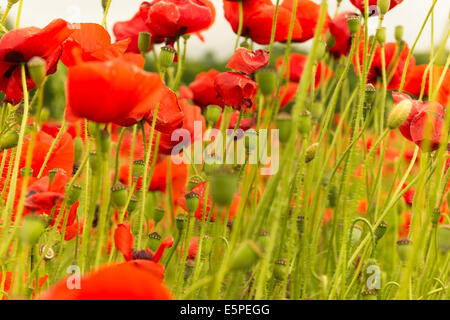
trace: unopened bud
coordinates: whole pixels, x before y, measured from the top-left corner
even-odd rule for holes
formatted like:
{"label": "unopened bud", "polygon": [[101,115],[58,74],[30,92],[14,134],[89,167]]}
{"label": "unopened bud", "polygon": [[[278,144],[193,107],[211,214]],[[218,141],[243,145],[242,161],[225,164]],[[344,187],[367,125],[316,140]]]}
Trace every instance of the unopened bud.
{"label": "unopened bud", "polygon": [[350,237],[351,241],[351,244],[354,246],[359,243],[360,239],[361,239],[362,233],[363,231],[361,227],[355,224],[351,231]]}
{"label": "unopened bud", "polygon": [[387,222],[383,220],[380,223],[375,230],[374,233],[376,240],[379,241],[384,235],[386,231],[388,226]]}
{"label": "unopened bud", "polygon": [[262,254],[257,244],[252,241],[248,240],[246,242],[242,243],[236,252],[232,259],[230,267],[231,270],[245,270],[249,268],[255,264],[261,257],[262,259]]}
{"label": "unopened bud", "polygon": [[269,67],[268,67],[261,69],[256,73],[255,78],[259,88],[263,94],[263,95],[267,96],[271,94],[274,90],[276,86],[276,74],[275,70]]}
{"label": "unopened bud", "polygon": [[391,0],[378,0],[378,8],[381,15],[385,15],[389,10],[390,8],[390,4]]}
{"label": "unopened bud", "polygon": [[84,148],[83,142],[81,138],[77,136],[73,141],[74,143],[74,162],[77,163],[80,161],[83,154]]}
{"label": "unopened bud", "polygon": [[27,245],[32,246],[37,243],[45,228],[44,220],[39,216],[34,215],[30,215],[25,217],[22,225],[21,232],[21,238]]}
{"label": "unopened bud", "polygon": [[305,162],[308,163],[314,159],[318,148],[319,147],[319,143],[314,143],[311,145],[306,149]]}
{"label": "unopened bud", "polygon": [[387,120],[388,126],[391,129],[395,129],[399,127],[408,117],[411,111],[412,107],[412,103],[409,99],[404,99],[396,105],[393,108],[389,115]]}
{"label": "unopened bud", "polygon": [[11,130],[7,132],[0,137],[0,151],[7,149],[10,149],[16,147],[18,142],[19,137],[18,133],[15,130]]}
{"label": "unopened bud", "polygon": [[45,79],[47,70],[46,69],[46,62],[43,58],[36,56],[35,56],[28,61],[27,66],[28,71],[31,79],[33,80],[37,87],[40,87]]}
{"label": "unopened bud", "polygon": [[149,32],[144,31],[139,33],[138,42],[138,47],[140,51],[143,55],[148,52],[151,46],[151,42],[152,36]]}
{"label": "unopened bud", "polygon": [[403,38],[404,31],[404,27],[400,25],[398,25],[397,27],[396,25],[395,32],[395,40],[398,42],[402,42]]}
{"label": "unopened bud", "polygon": [[379,43],[384,44],[386,41],[386,29],[385,27],[381,27],[376,30],[376,38]]}
{"label": "unopened bud", "polygon": [[220,118],[221,112],[222,114],[222,109],[220,106],[214,105],[208,105],[206,109],[206,121],[211,125],[215,125]]}

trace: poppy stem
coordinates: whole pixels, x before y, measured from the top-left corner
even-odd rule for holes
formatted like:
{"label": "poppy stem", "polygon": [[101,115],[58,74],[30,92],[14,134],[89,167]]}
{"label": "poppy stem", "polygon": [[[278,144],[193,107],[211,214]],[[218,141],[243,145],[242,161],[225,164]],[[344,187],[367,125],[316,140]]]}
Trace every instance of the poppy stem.
{"label": "poppy stem", "polygon": [[280,0],[277,0],[275,6],[274,16],[273,21],[271,33],[271,35],[269,47],[269,59],[270,59],[273,49],[275,37],[277,21],[278,19],[278,13]]}
{"label": "poppy stem", "polygon": [[238,1],[239,11],[239,23],[237,37],[234,49],[236,51],[237,47],[238,48],[241,35],[242,35],[244,18],[243,1]]}
{"label": "poppy stem", "polygon": [[16,22],[15,24],[15,28],[18,29],[20,25],[20,22],[22,10],[23,4],[23,0],[20,0],[17,12]]}
{"label": "poppy stem", "polygon": [[11,9],[13,5],[11,2],[8,2],[7,6],[0,22],[1,25],[4,25],[5,22],[9,12]]}
{"label": "poppy stem", "polygon": [[102,25],[106,30],[107,26],[106,23],[108,13],[110,8],[111,2],[111,0],[108,0],[108,1],[105,8],[103,17],[102,21]]}

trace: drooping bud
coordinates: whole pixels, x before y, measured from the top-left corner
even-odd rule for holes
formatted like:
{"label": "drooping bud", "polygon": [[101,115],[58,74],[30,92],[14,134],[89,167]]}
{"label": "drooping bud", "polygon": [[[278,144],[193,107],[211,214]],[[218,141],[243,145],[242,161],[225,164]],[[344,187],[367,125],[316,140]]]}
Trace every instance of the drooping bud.
{"label": "drooping bud", "polygon": [[34,215],[27,215],[24,219],[22,226],[20,235],[22,240],[26,245],[31,246],[37,243],[45,228],[45,225],[42,217]]}
{"label": "drooping bud", "polygon": [[438,245],[440,250],[444,255],[450,248],[450,225],[440,225],[437,231],[438,235]]}
{"label": "drooping bud", "polygon": [[276,80],[277,76],[275,70],[272,68],[267,67],[257,71],[255,78],[259,88],[263,94],[263,95],[267,96],[271,94],[274,90],[276,86]]}
{"label": "drooping bud", "polygon": [[184,229],[186,221],[184,214],[178,214],[176,218],[176,224],[177,228],[180,232]]}
{"label": "drooping bud", "polygon": [[13,148],[17,146],[18,141],[19,137],[18,133],[14,130],[11,130],[7,132],[0,137],[0,151]]}
{"label": "drooping bud", "polygon": [[237,180],[235,175],[231,172],[225,168],[219,169],[221,170],[216,170],[211,180],[211,189],[212,197],[216,204],[222,206],[226,206],[230,204],[236,192],[237,184]]}
{"label": "drooping bud", "polygon": [[386,41],[386,29],[385,27],[381,27],[376,30],[376,37],[377,41],[381,44],[384,44]]}
{"label": "drooping bud", "polygon": [[402,42],[403,38],[404,30],[403,26],[399,25],[397,27],[396,25],[395,32],[395,40],[398,42]]}
{"label": "drooping bud", "polygon": [[279,131],[279,138],[280,142],[284,143],[287,142],[291,134],[292,128],[292,119],[291,115],[285,112],[282,112],[277,116],[276,121],[276,125]]}
{"label": "drooping bud", "polygon": [[161,48],[161,51],[159,57],[160,67],[164,69],[165,69],[171,66],[174,61],[175,57],[176,51],[173,47],[174,46],[165,46]]}
{"label": "drooping bud", "polygon": [[397,250],[401,261],[404,263],[409,259],[411,253],[412,247],[412,241],[407,238],[404,238],[397,241]]}
{"label": "drooping bud", "polygon": [[124,185],[122,183],[118,182],[111,187],[111,196],[114,203],[120,208],[124,207],[126,205],[128,197],[127,187]]}
{"label": "drooping bud", "polygon": [[286,273],[287,267],[287,260],[283,258],[276,260],[275,263],[273,270],[273,274],[275,279],[279,281],[282,281],[284,278]]}
{"label": "drooping bud", "polygon": [[257,244],[250,240],[243,242],[236,252],[232,259],[230,266],[230,270],[234,271],[237,270],[245,270],[249,268],[255,264],[262,256],[260,249]]}
{"label": "drooping bud", "polygon": [[47,70],[46,69],[46,62],[43,58],[36,56],[28,60],[27,67],[31,79],[32,79],[36,85],[36,87],[40,87],[45,79]]}
{"label": "drooping bud", "polygon": [[363,232],[362,228],[358,225],[354,225],[354,226],[352,229],[350,234],[351,244],[354,246],[359,243],[360,240]]}
{"label": "drooping bud", "polygon": [[70,208],[73,204],[77,202],[81,194],[82,190],[81,186],[79,184],[75,183],[74,183],[70,189],[68,189],[66,193],[67,197],[67,202]]}
{"label": "drooping bud", "polygon": [[199,205],[199,197],[198,193],[192,192],[193,191],[189,192],[185,195],[186,206],[190,214],[194,214],[197,209]]}
{"label": "drooping bud", "polygon": [[374,232],[377,241],[378,241],[383,237],[386,231],[388,226],[387,222],[383,220],[380,223],[377,227]]}
{"label": "drooping bud", "polygon": [[318,148],[319,147],[319,143],[313,143],[313,144],[309,146],[306,150],[305,161],[305,163],[308,163],[314,159]]}
{"label": "drooping bud", "polygon": [[361,20],[360,16],[354,15],[352,15],[347,18],[347,23],[351,34],[354,35],[358,32],[359,29],[361,24]]}
{"label": "drooping bud", "polygon": [[221,112],[222,114],[222,109],[220,106],[214,105],[208,105],[206,109],[206,120],[208,123],[208,124],[212,126],[215,125],[220,118]]}
{"label": "drooping bud", "polygon": [[144,31],[139,33],[138,42],[138,47],[140,51],[143,55],[149,51],[151,44],[152,35],[148,32]]}
{"label": "drooping bud", "polygon": [[144,160],[136,160],[133,162],[132,171],[133,177],[136,179],[143,176],[144,174],[145,167],[145,163]]}
{"label": "drooping bud", "polygon": [[384,15],[389,11],[391,0],[378,0],[378,7],[380,15]]}
{"label": "drooping bud", "polygon": [[408,117],[411,111],[412,107],[412,103],[409,99],[404,99],[396,105],[394,106],[389,115],[387,120],[388,126],[391,129],[395,129],[399,127]]}

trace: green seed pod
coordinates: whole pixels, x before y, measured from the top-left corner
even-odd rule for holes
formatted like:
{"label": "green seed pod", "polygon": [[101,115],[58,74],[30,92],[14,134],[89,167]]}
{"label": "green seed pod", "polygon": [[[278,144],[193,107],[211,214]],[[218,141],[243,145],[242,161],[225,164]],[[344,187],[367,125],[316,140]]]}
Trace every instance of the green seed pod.
{"label": "green seed pod", "polygon": [[133,162],[132,171],[133,177],[136,179],[143,176],[144,174],[145,168],[145,164],[144,160],[136,160]]}
{"label": "green seed pod", "polygon": [[29,73],[30,77],[34,82],[36,85],[36,87],[40,87],[45,79],[47,70],[46,69],[46,62],[43,58],[36,56],[35,56],[28,61],[27,65],[27,69]]}
{"label": "green seed pod", "polygon": [[328,199],[329,205],[331,208],[335,208],[337,203],[338,188],[334,185],[331,185],[328,194]]}
{"label": "green seed pod", "polygon": [[273,269],[273,274],[275,279],[279,281],[282,281],[284,278],[287,271],[287,260],[283,258],[276,261]]}
{"label": "green seed pod", "polygon": [[237,179],[235,175],[227,169],[223,167],[223,169],[214,171],[216,172],[212,177],[211,185],[211,189],[212,197],[216,204],[222,206],[226,206],[230,204],[236,192],[237,186]]}
{"label": "green seed pod", "polygon": [[384,44],[386,41],[386,29],[385,27],[381,27],[376,30],[376,37],[377,41],[381,44]]}
{"label": "green seed pod", "polygon": [[122,183],[118,182],[111,187],[111,196],[114,203],[120,208],[124,207],[126,205],[128,197],[127,187],[124,185]]}
{"label": "green seed pod", "polygon": [[98,171],[100,168],[100,160],[96,152],[97,151],[91,151],[90,154],[89,159],[89,163],[91,168],[93,172],[98,172]]}
{"label": "green seed pod", "polygon": [[199,205],[199,194],[191,191],[185,195],[186,206],[190,214],[194,214],[197,209]]}
{"label": "green seed pod", "polygon": [[220,117],[222,113],[222,109],[220,106],[214,105],[208,105],[206,109],[206,121],[207,121],[209,125],[214,126],[220,118]]}
{"label": "green seed pod", "polygon": [[313,143],[313,144],[309,146],[306,150],[305,161],[305,163],[308,163],[314,159],[319,145],[318,143]]}
{"label": "green seed pod", "polygon": [[151,46],[152,35],[148,32],[144,31],[139,33],[138,42],[138,47],[140,51],[143,55],[148,52]]}
{"label": "green seed pod", "polygon": [[187,260],[185,264],[185,270],[184,279],[185,281],[189,279],[192,276],[195,265],[195,261],[192,259],[187,259]]}
{"label": "green seed pod", "polygon": [[291,134],[292,128],[292,119],[291,115],[285,112],[282,112],[277,116],[276,121],[276,125],[279,131],[279,138],[280,142],[284,143],[288,141]]}
{"label": "green seed pod", "polygon": [[73,140],[74,144],[74,161],[75,163],[79,163],[82,157],[84,149],[84,147],[82,139],[79,137],[77,137]]}
{"label": "green seed pod", "polygon": [[187,185],[187,189],[188,191],[192,190],[195,186],[204,181],[202,177],[198,175],[195,175],[190,178]]}
{"label": "green seed pod", "polygon": [[230,266],[230,270],[232,271],[249,269],[252,266],[263,256],[257,244],[250,240],[243,242],[236,252],[233,257]]}
{"label": "green seed pod", "polygon": [[438,233],[438,245],[440,250],[444,255],[450,248],[450,225],[440,225],[437,231]]}
{"label": "green seed pod", "polygon": [[159,223],[162,219],[164,217],[164,213],[165,213],[164,209],[160,207],[158,207],[154,209],[153,214],[153,219],[155,222],[155,224]]}
{"label": "green seed pod", "polygon": [[362,228],[358,225],[354,225],[354,226],[352,229],[350,234],[351,244],[354,246],[358,244],[361,238],[363,232]]}
{"label": "green seed pod", "polygon": [[308,135],[310,133],[311,129],[311,114],[309,111],[305,110],[304,110],[300,116],[298,124],[298,129],[300,134],[304,135]]}
{"label": "green seed pod", "polygon": [[383,220],[377,227],[374,232],[377,241],[378,241],[383,237],[386,231],[388,226],[387,222]]}
{"label": "green seed pod", "polygon": [[264,252],[266,248],[267,248],[269,244],[270,236],[269,232],[266,230],[261,230],[260,234],[258,238],[258,242],[259,246],[262,250]]}
{"label": "green seed pod", "polygon": [[378,0],[378,7],[380,15],[384,15],[389,11],[391,0]]}
{"label": "green seed pod", "polygon": [[361,294],[363,298],[363,300],[378,300],[378,294],[376,290],[372,290],[368,289],[370,290],[364,290]]}
{"label": "green seed pod", "polygon": [[322,103],[318,102],[313,102],[311,106],[310,111],[313,119],[316,120],[320,119],[321,115],[322,116],[324,109],[324,107]]}
{"label": "green seed pod", "polygon": [[275,90],[277,77],[276,72],[273,68],[267,67],[257,71],[255,78],[259,88],[261,91],[263,95],[268,96]]}
{"label": "green seed pod", "polygon": [[81,195],[82,189],[80,185],[76,183],[74,183],[70,189],[66,192],[67,198],[67,202],[69,206],[69,207],[76,203]]}
{"label": "green seed pod", "polygon": [[410,100],[406,99],[400,102],[396,105],[394,106],[389,115],[387,120],[388,126],[391,129],[395,129],[399,127],[408,117],[411,111],[412,107],[412,103]]}
{"label": "green seed pod", "polygon": [[397,241],[397,249],[400,259],[403,263],[406,263],[410,256],[412,248],[412,242],[408,238],[404,238]]}
{"label": "green seed pod", "polygon": [[129,202],[127,209],[128,212],[130,213],[135,211],[137,207],[138,200],[136,196],[132,195]]}
{"label": "green seed pod", "polygon": [[367,105],[371,105],[374,103],[376,95],[376,88],[371,84],[367,84],[365,90],[365,102]]}
{"label": "green seed pod", "polygon": [[34,215],[29,215],[24,218],[20,233],[22,241],[28,246],[32,246],[37,243],[40,237],[43,233],[45,229],[45,225],[42,217]]}
{"label": "green seed pod", "polygon": [[176,224],[177,228],[180,232],[185,228],[186,220],[185,215],[183,214],[178,214],[176,218]]}
{"label": "green seed pod", "polygon": [[161,49],[159,57],[160,67],[164,69],[165,69],[171,66],[174,61],[175,57],[176,51],[172,46],[165,46],[161,48]]}
{"label": "green seed pod", "polygon": [[213,243],[213,238],[208,235],[204,235],[203,240],[201,256],[202,259],[207,259],[210,255],[212,251]]}
{"label": "green seed pod", "polygon": [[162,237],[156,232],[152,232],[154,233],[149,234],[149,247],[151,250],[156,252],[161,242]]}
{"label": "green seed pod", "polygon": [[0,151],[2,151],[6,149],[10,149],[16,147],[18,142],[19,137],[18,133],[14,130],[12,130],[7,132],[0,137]]}
{"label": "green seed pod", "polygon": [[395,32],[395,40],[398,42],[402,42],[403,40],[404,29],[403,26],[399,25],[397,27],[396,25]]}
{"label": "green seed pod", "polygon": [[351,34],[354,35],[358,32],[361,25],[361,17],[352,15],[347,18],[347,23]]}

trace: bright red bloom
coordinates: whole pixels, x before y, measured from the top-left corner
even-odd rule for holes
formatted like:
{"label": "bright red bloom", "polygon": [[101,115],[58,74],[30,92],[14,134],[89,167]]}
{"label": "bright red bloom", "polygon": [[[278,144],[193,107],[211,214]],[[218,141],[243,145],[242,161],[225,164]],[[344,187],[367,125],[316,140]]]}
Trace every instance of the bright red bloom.
{"label": "bright red bloom", "polygon": [[[289,70],[286,71],[286,73],[289,72],[289,80],[295,82],[299,82],[302,76],[308,57],[299,53],[293,53],[289,58]],[[332,77],[334,73],[328,66],[326,66],[320,61],[317,66],[315,77],[315,88],[319,87],[320,84],[326,81]],[[281,69],[283,62],[283,57],[278,58],[276,63],[277,69]]]}
{"label": "bright red bloom", "polygon": [[[364,12],[364,0],[350,0],[352,4],[356,7],[362,12]],[[403,2],[403,0],[391,0],[390,2],[390,6],[389,10],[393,9],[394,7]],[[371,13],[370,10],[370,6],[377,6],[378,4],[378,0],[370,0],[368,1],[369,9],[369,14]]]}
{"label": "bright red bloom", "polygon": [[248,108],[252,107],[257,91],[258,87],[256,83],[248,77],[242,74],[234,72],[225,72],[217,75],[214,81],[214,85],[217,92],[223,101],[224,105],[230,106],[237,110]]}
{"label": "bright red bloom", "polygon": [[195,81],[190,84],[189,87],[192,91],[194,96],[193,98],[193,102],[203,108],[209,105],[218,105],[223,107],[223,102],[218,95],[216,90],[214,86],[214,78],[220,73],[216,70],[212,69],[207,72],[200,73],[196,76]]}
{"label": "bright red bloom", "polygon": [[[404,91],[412,94],[418,97],[420,96],[423,79],[424,75],[427,65],[419,65],[414,67],[408,76],[405,84]],[[442,84],[438,89],[436,100],[438,102],[445,108],[449,105],[450,97],[450,70],[447,70],[443,78]],[[432,89],[433,94],[439,84],[442,74],[444,71],[444,66],[433,66],[432,69],[433,77]],[[424,98],[428,97],[429,93],[430,85],[430,74],[428,71],[425,81],[423,96]]]}
{"label": "bright red bloom", "polygon": [[[414,189],[410,188],[403,194],[403,198],[406,204],[410,206],[412,205],[414,197],[415,191]],[[403,184],[402,189],[403,191],[407,186],[407,184]]]}
{"label": "bright red bloom", "polygon": [[71,280],[66,277],[53,287],[38,297],[41,300],[163,300],[172,299],[172,295],[166,287],[161,276],[161,266],[151,261],[139,260],[123,263],[104,266],[97,270],[92,272],[81,278],[80,283],[80,288],[68,288],[67,283]]}
{"label": "bright red bloom", "polygon": [[[304,42],[313,38],[318,21],[320,17],[321,9],[321,5],[318,4],[310,0],[298,0],[297,3],[296,17],[300,24],[302,29],[302,35],[299,41]],[[287,9],[292,12],[294,7],[294,0],[284,0],[281,6]],[[326,12],[325,18],[322,29],[322,33],[326,33],[331,19],[328,13]]]}
{"label": "bright red bloom", "polygon": [[[0,286],[0,289],[9,294],[13,283],[15,278],[13,272],[9,271],[8,271],[6,272],[5,273],[5,278],[3,278],[4,274],[0,272],[0,284],[4,283],[4,285],[2,289]],[[38,283],[38,291],[40,291],[42,287],[45,283],[48,278],[47,274],[39,278]],[[36,279],[34,279],[33,284],[33,291],[32,296],[34,297],[36,293]],[[23,279],[22,281],[26,283],[28,278],[28,274],[24,274]],[[5,296],[3,296],[3,300],[5,300],[8,298]],[[20,278],[16,280],[20,280]]]}
{"label": "bright red bloom", "polygon": [[335,18],[334,17],[331,21],[329,25],[329,30],[334,39],[335,44],[330,48],[329,47],[329,52],[333,54],[335,57],[346,56],[349,52],[351,48],[352,39],[351,34],[348,27],[347,20],[349,16],[356,16],[357,14],[353,12],[349,11],[339,13]]}
{"label": "bright red bloom", "polygon": [[282,109],[288,105],[295,97],[298,89],[298,83],[296,82],[288,82],[287,85],[282,86],[280,89],[279,99],[281,99],[280,105],[280,109]]}
{"label": "bright red bloom", "polygon": [[[155,129],[163,133],[167,133],[171,134],[175,129],[179,129],[183,126],[183,122],[184,114],[180,106],[176,95],[170,88],[164,87],[160,103],[157,114],[155,125]],[[146,116],[146,121],[150,124],[152,124],[154,114],[155,110],[153,108]]]}
{"label": "bright red bloom", "polygon": [[167,189],[168,171],[168,166],[170,163],[171,169],[171,180],[172,198],[174,201],[185,192],[185,186],[187,181],[188,171],[188,167],[185,163],[177,164],[170,160],[170,157],[165,157],[163,161],[160,162],[155,166],[149,189],[154,191],[157,190],[165,193]]}
{"label": "bright red bloom", "polygon": [[175,38],[183,34],[194,33],[207,29],[213,24],[215,16],[215,11],[212,3],[208,0],[154,0],[150,3],[145,1],[141,6],[148,6],[148,11],[147,16],[144,16],[145,23],[152,32],[159,37]]}
{"label": "bright red bloom", "polygon": [[403,136],[408,139],[408,140],[413,141],[412,136],[411,138],[410,127],[412,122],[414,118],[423,108],[423,102],[419,100],[415,100],[411,98],[407,95],[402,93],[394,92],[392,92],[392,96],[395,104],[397,104],[406,99],[412,102],[412,108],[408,117],[404,122],[404,123],[399,126],[399,129]]}
{"label": "bright red bloom", "polygon": [[[40,57],[46,61],[46,73],[51,74],[56,71],[57,63],[61,53],[61,45],[70,35],[73,31],[67,22],[58,18],[42,29],[35,27],[29,27],[12,30],[3,35],[0,41],[0,90],[6,94],[5,101],[13,104],[17,104],[22,100],[23,96],[21,77],[21,64],[27,62],[35,56]],[[28,90],[34,89],[35,85],[31,78],[27,77],[27,86]]]}
{"label": "bright red bloom", "polygon": [[158,74],[142,71],[144,61],[140,55],[128,56],[104,62],[88,62],[79,64],[68,69],[67,91],[67,111],[66,115],[69,120],[78,117],[86,118],[91,121],[102,123],[107,123],[111,122],[119,125],[128,126],[135,124],[148,115],[159,103],[164,91],[163,82]]}
{"label": "bright red bloom", "polygon": [[269,56],[267,50],[260,49],[253,51],[249,50],[245,48],[238,48],[228,62],[227,66],[225,67],[231,69],[250,75],[256,71],[266,66],[269,62]]}
{"label": "bright red bloom", "polygon": [[[248,36],[254,41],[259,44],[269,44],[271,39],[273,21],[275,14],[275,5],[269,0],[242,0],[244,16],[242,32],[242,36]],[[292,13],[281,5],[278,10],[275,37],[274,41],[279,42],[286,41],[288,38]],[[224,0],[224,7],[225,17],[230,24],[234,32],[238,34],[239,22],[239,6],[238,2]],[[295,18],[292,39],[294,41],[299,41],[302,37],[302,28],[299,21]]]}
{"label": "bright red bloom", "polygon": [[[393,42],[384,44],[386,67],[386,75],[389,80],[390,75],[392,78],[387,87],[388,90],[397,90],[400,85],[402,76],[405,66],[407,57],[409,53],[409,48],[407,44],[404,44],[403,50],[398,54],[398,44]],[[379,85],[379,82],[382,76],[382,65],[381,50],[379,44],[377,43],[372,63],[367,75],[368,83],[375,85]],[[354,57],[354,63],[355,71],[358,75],[363,60],[364,46],[364,41],[360,41],[358,55],[359,53],[359,60],[360,66],[356,67],[356,57]],[[415,65],[415,59],[412,55],[409,61],[407,75],[411,72]],[[370,49],[369,47],[368,56],[370,53]]]}
{"label": "bright red bloom", "polygon": [[81,61],[105,61],[119,57],[125,53],[131,40],[127,39],[111,44],[111,38],[109,34],[101,25],[93,23],[81,23],[79,26],[64,43],[62,52],[61,61],[68,67],[72,66]]}

